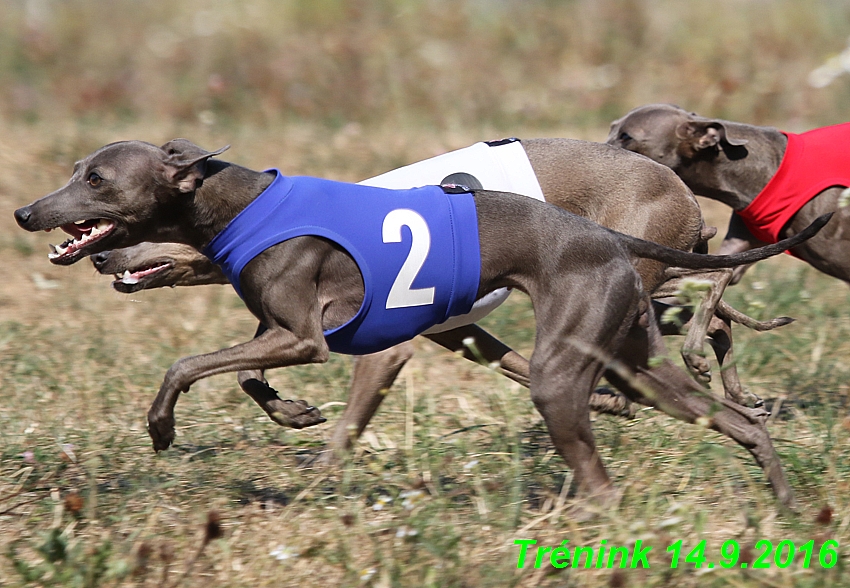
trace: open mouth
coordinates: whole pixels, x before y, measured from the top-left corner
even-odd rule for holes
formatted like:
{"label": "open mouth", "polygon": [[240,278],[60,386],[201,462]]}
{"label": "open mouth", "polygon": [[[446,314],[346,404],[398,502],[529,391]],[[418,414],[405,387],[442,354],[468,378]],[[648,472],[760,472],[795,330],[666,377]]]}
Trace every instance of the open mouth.
{"label": "open mouth", "polygon": [[132,271],[126,269],[122,274],[118,273],[114,274],[115,280],[112,285],[119,290],[119,285],[132,286],[136,286],[145,279],[171,267],[173,265],[164,261]]}
{"label": "open mouth", "polygon": [[76,258],[81,250],[109,235],[116,227],[114,222],[104,219],[92,219],[74,222],[58,227],[72,237],[59,245],[50,245],[51,251],[48,255],[49,260],[54,263],[61,263]]}

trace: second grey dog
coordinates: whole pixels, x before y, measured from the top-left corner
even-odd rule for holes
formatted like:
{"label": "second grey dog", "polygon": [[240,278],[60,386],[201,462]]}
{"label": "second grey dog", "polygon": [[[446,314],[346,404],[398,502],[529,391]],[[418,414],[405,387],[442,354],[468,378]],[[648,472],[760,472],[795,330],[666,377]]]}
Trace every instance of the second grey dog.
{"label": "second grey dog", "polygon": [[[703,117],[671,104],[651,104],[636,108],[612,123],[607,143],[647,156],[673,169],[695,193],[725,203],[736,211],[744,211],[774,178],[785,161],[788,136],[774,128]],[[850,207],[840,206],[839,199],[850,175],[850,156],[842,155],[846,160],[844,176],[815,194],[782,226],[778,236],[784,238],[800,232],[814,219],[825,213],[835,213],[833,220],[817,236],[794,249],[794,254],[817,269],[850,284]],[[720,253],[735,253],[765,244],[748,230],[740,216],[733,214]],[[735,270],[731,283],[737,283],[746,268],[740,267]],[[837,153],[847,153],[847,144],[834,144]]]}
{"label": "second grey dog", "polygon": [[[530,360],[531,397],[547,426],[555,448],[572,469],[577,490],[605,501],[617,497],[597,451],[588,413],[588,397],[603,374],[625,394],[688,422],[700,420],[744,446],[762,467],[779,501],[792,505],[793,495],[764,424],[764,414],[712,395],[663,356],[666,352],[647,296],[631,257],[649,258],[669,265],[700,268],[723,267],[753,262],[796,245],[818,231],[828,217],[786,242],[733,256],[717,257],[686,253],[610,231],[583,218],[528,198],[506,193],[475,191],[471,197],[477,219],[480,256],[477,294],[479,298],[500,287],[514,287],[528,294],[534,306],[537,329],[535,350]],[[147,241],[182,242],[201,250],[278,177],[211,158],[224,150],[184,158],[185,141],[175,141],[161,148],[144,142],[130,141],[107,145],[76,164],[68,185],[14,212],[18,224],[29,232],[61,228],[72,236],[49,257],[54,264],[68,265],[97,252]],[[267,329],[253,340],[227,349],[179,360],[168,371],[148,415],[149,432],[156,450],[165,450],[174,440],[174,411],[179,396],[201,378],[225,372],[268,369],[327,361],[329,351],[324,332],[344,324],[359,313],[364,297],[364,281],[356,262],[344,248],[321,237],[303,236],[276,243],[252,259],[241,272],[240,285],[246,306]]]}

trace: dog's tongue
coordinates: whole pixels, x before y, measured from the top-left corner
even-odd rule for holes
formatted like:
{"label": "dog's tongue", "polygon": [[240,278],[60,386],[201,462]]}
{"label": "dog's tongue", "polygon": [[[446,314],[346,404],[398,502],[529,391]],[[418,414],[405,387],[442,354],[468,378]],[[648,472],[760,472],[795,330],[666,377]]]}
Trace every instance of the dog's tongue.
{"label": "dog's tongue", "polygon": [[79,239],[84,235],[90,232],[97,224],[99,220],[96,219],[75,223],[71,223],[60,226],[62,230],[70,235],[75,239]]}

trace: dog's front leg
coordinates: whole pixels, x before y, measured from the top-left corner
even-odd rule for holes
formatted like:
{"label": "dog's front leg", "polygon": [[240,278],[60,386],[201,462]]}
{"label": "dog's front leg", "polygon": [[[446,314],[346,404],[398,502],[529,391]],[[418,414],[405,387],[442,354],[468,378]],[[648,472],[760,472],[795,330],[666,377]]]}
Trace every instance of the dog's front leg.
{"label": "dog's front leg", "polygon": [[733,355],[733,341],[731,331],[731,320],[713,316],[709,326],[709,341],[715,352],[719,366],[726,398],[731,400],[743,406],[761,408],[765,402],[755,394],[745,391],[738,375]]}
{"label": "dog's front leg", "polygon": [[328,464],[351,448],[354,442],[362,433],[379,407],[402,368],[413,355],[414,345],[408,341],[379,352],[358,357],[355,362],[347,405],[333,432],[327,449],[319,459],[319,463]]}
{"label": "dog's front leg", "polygon": [[320,327],[310,336],[298,336],[283,327],[273,327],[249,342],[215,352],[181,359],[169,369],[157,396],[148,413],[149,433],[156,451],[167,449],[174,440],[174,408],[180,393],[187,391],[192,384],[200,379],[225,372],[268,369],[308,363],[321,363],[327,360],[329,352]]}
{"label": "dog's front leg", "polygon": [[704,274],[711,284],[706,294],[697,307],[690,322],[690,326],[681,350],[682,357],[692,373],[696,378],[705,384],[711,380],[710,365],[706,357],[704,346],[710,323],[715,314],[715,310],[732,276],[732,270],[723,269]]}
{"label": "dog's front leg", "polygon": [[[264,376],[264,370],[246,370],[238,372],[237,380],[241,389],[258,405],[264,410],[271,420],[281,426],[296,429],[301,429],[326,422],[319,409],[302,400],[281,399],[275,389],[270,386]],[[255,338],[260,336],[268,329],[260,322],[255,334]]]}

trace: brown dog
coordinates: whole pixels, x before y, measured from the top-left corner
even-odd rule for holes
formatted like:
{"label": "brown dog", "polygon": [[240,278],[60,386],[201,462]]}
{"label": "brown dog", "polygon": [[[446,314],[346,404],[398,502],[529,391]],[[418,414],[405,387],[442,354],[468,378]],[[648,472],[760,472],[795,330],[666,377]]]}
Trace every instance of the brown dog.
{"label": "brown dog", "polygon": [[[842,206],[839,201],[843,191],[850,183],[850,157],[845,147],[850,125],[841,125],[799,135],[781,132],[777,129],[703,117],[670,104],[652,104],[636,108],[612,123],[607,143],[644,155],[673,169],[695,193],[725,203],[734,210],[720,253],[740,252],[799,233],[813,219],[825,213],[835,213],[835,217],[821,233],[793,250],[793,254],[824,273],[850,283],[850,208]],[[736,284],[747,267],[738,267],[731,282]]]}
{"label": "brown dog", "polygon": [[[400,193],[311,179],[291,179],[211,159],[222,151],[184,157],[183,151],[200,149],[181,139],[160,147],[135,141],[107,145],[78,163],[67,186],[15,212],[17,223],[28,231],[62,229],[72,236],[52,253],[51,262],[67,266],[88,255],[145,241],[181,242],[214,254],[253,313],[267,329],[247,344],[177,361],[169,370],[147,417],[155,449],[166,449],[174,439],[174,411],[179,395],[201,378],[230,371],[258,370],[327,361],[331,337],[343,332],[342,349],[372,351],[374,346],[356,343],[361,334],[388,346],[392,333],[359,330],[398,311],[415,312],[415,329],[419,332],[444,319],[435,304],[450,295],[478,299],[503,286],[527,292],[534,305],[537,328],[536,343],[529,367],[532,400],[544,419],[556,449],[572,469],[578,490],[604,499],[616,496],[597,452],[588,415],[588,398],[602,374],[626,395],[690,422],[702,419],[746,448],[763,468],[780,502],[791,505],[793,496],[763,422],[764,414],[711,395],[663,356],[665,352],[649,300],[630,258],[649,258],[663,264],[695,268],[727,267],[756,261],[795,246],[818,231],[828,217],[786,242],[733,256],[721,257],[685,253],[611,231],[582,218],[520,195],[484,191],[442,196],[439,187],[421,188],[398,200]],[[305,201],[309,214],[316,215],[315,199],[329,197],[338,190],[357,193],[355,200],[334,199],[335,204],[363,209],[367,196],[376,210],[391,209],[387,215],[347,217],[353,233],[365,235],[380,248],[380,228],[383,223],[383,243],[397,244],[394,228],[411,227],[407,247],[385,248],[383,263],[398,263],[398,269],[376,282],[359,246],[341,245],[353,238],[319,227],[270,241],[265,232],[279,229],[255,203],[264,202],[290,214],[284,203]],[[427,233],[449,226],[443,219],[430,230],[418,198],[474,216],[478,235],[460,225],[452,240],[466,244],[455,249],[454,259],[473,263],[473,271],[436,299],[436,287],[413,286],[419,273],[403,273],[412,257],[430,263]],[[228,237],[234,229],[264,240],[247,242],[252,251],[230,247]],[[410,323],[398,320],[390,326],[407,336]],[[220,258],[221,251],[232,251],[239,259]],[[371,296],[389,290],[385,303]],[[209,249],[224,238],[225,249]],[[438,264],[453,260],[441,255]]]}

